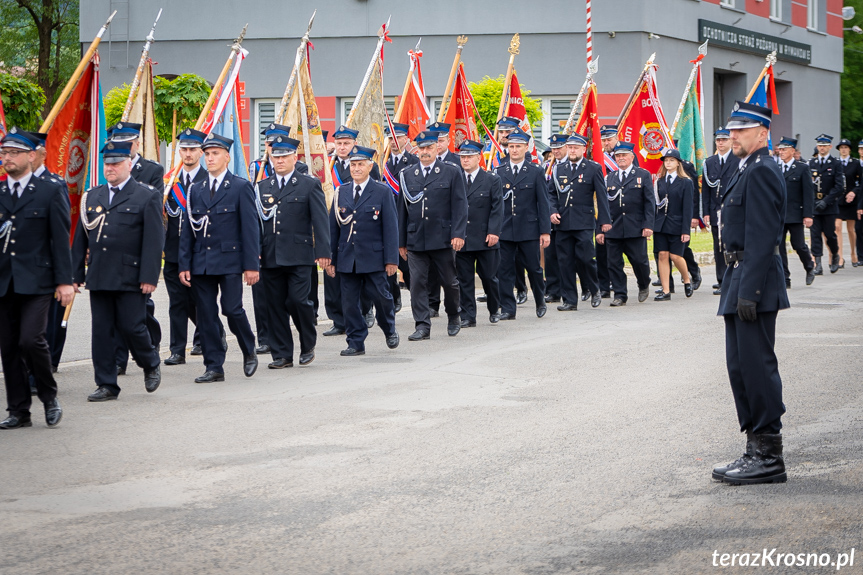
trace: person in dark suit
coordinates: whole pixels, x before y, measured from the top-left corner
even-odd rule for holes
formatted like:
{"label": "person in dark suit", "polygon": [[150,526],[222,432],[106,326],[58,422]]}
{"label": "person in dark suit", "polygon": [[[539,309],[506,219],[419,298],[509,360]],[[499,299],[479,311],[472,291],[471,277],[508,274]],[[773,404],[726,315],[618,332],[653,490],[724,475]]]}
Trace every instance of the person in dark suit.
{"label": "person in dark suit", "polygon": [[314,324],[314,309],[308,297],[311,277],[309,269],[317,263],[324,269],[330,265],[330,233],[325,196],[319,179],[298,173],[295,169],[299,141],[279,135],[271,144],[271,158],[273,163],[274,175],[256,185],[256,201],[262,226],[261,274],[266,293],[271,331],[270,345],[273,361],[268,368],[277,369],[293,366],[294,345],[289,318],[293,318],[300,340],[299,365],[307,365],[314,360],[317,334]]}
{"label": "person in dark suit", "polygon": [[816,139],[818,155],[808,161],[815,189],[815,198],[813,222],[810,232],[811,250],[815,260],[814,275],[823,275],[821,260],[823,253],[823,234],[831,254],[830,269],[831,273],[838,271],[840,259],[835,227],[835,221],[839,213],[838,201],[845,195],[845,182],[843,165],[836,158],[830,155],[833,137],[822,133]]}
{"label": "person in dark suit", "polygon": [[722,195],[730,180],[737,171],[739,160],[731,151],[730,132],[721,126],[714,132],[714,139],[716,147],[716,153],[705,160],[702,175],[701,195],[703,218],[705,223],[710,227],[713,238],[713,245],[717,283],[713,285],[714,295],[720,295],[721,282],[726,268],[719,240],[719,218],[718,214]]}
{"label": "person in dark suit", "polygon": [[[552,220],[550,214],[546,179],[543,170],[525,158],[530,136],[519,128],[508,135],[508,154],[505,162],[493,171],[501,180],[503,189],[504,213],[500,236],[501,261],[498,270],[498,277],[500,284],[501,320],[512,320],[516,319],[517,301],[512,293],[518,271],[515,259],[520,256],[528,275],[534,297],[537,317],[541,318],[546,314],[545,289],[543,274],[540,262],[540,251],[549,245]],[[562,245],[558,243],[561,272],[565,274],[565,254],[562,250]],[[563,283],[565,292],[567,283]]]}
{"label": "person in dark suit", "polygon": [[842,229],[843,221],[846,225],[851,252],[852,267],[858,267],[858,253],[856,249],[856,242],[855,223],[857,219],[857,211],[858,197],[861,187],[861,178],[863,178],[863,167],[860,160],[851,157],[851,142],[847,139],[841,139],[836,148],[840,154],[838,160],[841,164],[844,172],[845,186],[844,194],[839,198],[838,205],[839,213],[836,222],[836,232],[840,258],[839,269],[844,269],[845,261],[843,254],[843,244]]}
{"label": "person in dark suit", "polygon": [[[359,132],[342,125],[333,134],[335,153],[333,168],[333,184],[335,188],[351,183],[350,155],[355,145]],[[345,334],[345,320],[342,305],[341,289],[339,282],[341,278],[337,275],[333,277],[324,274],[325,307],[328,318],[333,321],[333,327],[323,333],[324,337]],[[364,291],[361,300],[364,317],[369,329],[374,325],[374,317],[371,300],[366,299]],[[370,177],[376,181],[381,181],[378,165],[374,164],[371,170]]]}
{"label": "person in dark suit", "polygon": [[500,259],[499,240],[503,216],[502,188],[500,178],[480,168],[483,146],[479,142],[467,140],[458,149],[464,176],[468,209],[465,244],[462,250],[456,252],[456,265],[460,293],[461,327],[476,327],[475,274],[479,276],[486,295],[490,323],[499,322],[500,294],[497,275]]}
{"label": "person in dark suit", "polygon": [[650,285],[650,267],[647,250],[647,238],[652,235],[654,226],[656,205],[652,187],[652,177],[648,171],[634,166],[634,144],[619,142],[613,152],[619,170],[610,172],[606,177],[607,197],[612,226],[604,235],[604,239],[608,254],[609,271],[611,275],[614,298],[611,305],[615,307],[624,306],[628,300],[627,277],[625,273],[623,256],[625,255],[631,264],[637,280],[639,302],[644,302],[649,295]]}
{"label": "person in dark suit", "polygon": [[[185,214],[187,194],[193,183],[199,183],[207,179],[207,171],[201,167],[200,161],[203,154],[201,147],[206,136],[204,132],[186,128],[178,137],[178,152],[182,162],[182,166],[164,204],[167,222],[164,250],[163,278],[169,295],[170,349],[171,355],[162,362],[168,366],[185,364],[185,355],[188,338],[188,324],[190,320],[196,326],[193,337],[193,350],[192,355],[196,355],[194,348],[200,346],[200,335],[198,330],[195,304],[191,289],[181,283],[178,270],[180,234]],[[219,327],[223,347],[227,350],[224,329],[220,320]]]}
{"label": "person in dark suit", "polygon": [[438,269],[444,290],[444,304],[448,319],[447,333],[451,336],[457,335],[460,329],[459,304],[459,292],[453,250],[458,251],[464,246],[468,208],[463,177],[459,169],[437,159],[436,148],[438,133],[426,130],[416,137],[420,163],[401,173],[401,200],[398,205],[399,221],[399,251],[402,258],[407,259],[411,273],[411,304],[416,330],[408,339],[414,341],[429,339],[431,326],[428,297],[428,270],[432,264]]}
{"label": "person in dark suit", "polygon": [[793,159],[797,144],[797,139],[782,138],[776,147],[780,160],[779,165],[783,174],[787,194],[785,220],[780,252],[787,289],[791,287],[791,274],[789,268],[785,238],[789,233],[792,247],[797,253],[806,272],[806,285],[811,285],[814,280],[814,263],[804,236],[804,227],[809,228],[813,224],[814,188],[809,168],[807,163]]}
{"label": "person in dark suit", "polygon": [[451,125],[443,122],[432,122],[427,126],[427,130],[434,132],[438,135],[437,148],[437,160],[448,163],[460,169],[460,160],[458,155],[450,151],[450,135]]}
{"label": "person in dark suit", "polygon": [[[559,303],[561,299],[561,292],[560,271],[556,247],[556,228],[552,226],[549,246],[544,249],[546,303]],[[551,173],[555,165],[568,162],[568,158],[566,144],[567,134],[560,133],[551,135],[549,142],[552,158],[545,170],[547,180],[551,187]]]}
{"label": "person in dark suit", "polygon": [[576,285],[576,272],[580,275],[591,296],[591,305],[595,308],[601,304],[601,287],[598,282],[594,237],[600,242],[604,242],[604,234],[611,229],[612,224],[607,202],[606,187],[602,166],[584,156],[587,143],[586,137],[575,132],[566,140],[570,161],[555,166],[548,192],[551,202],[551,223],[557,226],[557,249],[561,275],[563,303],[557,309],[561,311],[577,311],[578,293]]}
{"label": "person in dark suit", "polygon": [[[131,176],[138,182],[150,186],[161,196],[164,186],[164,168],[158,163],[143,158],[139,154],[141,123],[120,122],[107,129],[108,140],[115,142],[131,142],[132,163]],[[147,328],[154,346],[159,350],[162,334],[160,325],[155,316],[155,305],[150,295],[148,294],[146,305],[147,312],[146,321]],[[127,343],[120,336],[120,328],[114,327],[114,339],[116,347],[116,363],[119,376],[125,374],[128,365],[129,351]]]}
{"label": "person in dark suit", "polygon": [[350,154],[352,182],[339,187],[330,216],[330,245],[334,246],[331,263],[326,269],[330,277],[341,276],[343,306],[347,330],[347,348],[341,351],[340,356],[356,356],[365,354],[365,343],[369,328],[363,314],[360,294],[364,291],[368,299],[374,301],[377,321],[385,335],[388,348],[393,349],[399,345],[399,336],[396,330],[394,308],[386,277],[397,273],[398,245],[398,227],[395,200],[389,187],[370,178],[374,165],[375,149],[355,146]]}
{"label": "person in dark suit", "polygon": [[772,114],[770,109],[738,101],[726,126],[730,130],[734,153],[741,161],[737,176],[732,178],[722,199],[721,212],[722,247],[728,267],[722,285],[718,314],[724,318],[727,367],[741,431],[747,434],[746,453],[733,463],[713,469],[713,479],[736,485],[787,481],[782,451],[781,418],[786,409],[782,401],[782,384],[774,349],[777,311],[789,307],[778,249],[784,229],[785,201],[784,183],[779,165],[770,156],[767,146],[768,132]]}
{"label": "person in dark suit", "polygon": [[71,256],[68,238],[70,231],[70,210],[67,189],[57,178],[41,179],[32,173],[31,164],[35,162],[39,138],[12,126],[0,142],[0,154],[7,177],[0,185],[0,326],[0,349],[6,392],[8,416],[0,424],[0,428],[5,430],[32,426],[30,409],[32,402],[28,371],[33,375],[39,399],[43,404],[48,427],[55,427],[62,419],[62,409],[57,399],[57,384],[53,377],[50,351],[45,335],[49,309],[52,296],[67,306],[73,298]]}
{"label": "person in dark suit", "polygon": [[692,220],[694,187],[691,179],[684,171],[679,152],[675,149],[667,148],[663,155],[663,165],[659,172],[656,184],[658,200],[654,234],[654,250],[659,256],[659,273],[663,291],[655,297],[655,301],[667,301],[671,299],[669,284],[671,274],[670,263],[674,264],[680,272],[684,285],[686,297],[691,297],[694,290],[690,281],[690,276],[683,255],[685,245],[690,239],[690,228]]}
{"label": "person in dark suit", "polygon": [[146,326],[146,301],[158,285],[165,232],[162,219],[162,192],[132,179],[131,143],[109,141],[102,150],[106,184],[89,190],[81,200],[80,221],[76,227],[72,250],[74,287],[76,291],[83,283],[89,292],[92,322],[92,337],[91,354],[97,388],[87,399],[93,403],[117,399],[121,390],[118,383],[114,348],[96,336],[109,328],[115,329],[128,346],[136,363],[144,370],[145,390],[151,394],[159,387],[161,380],[159,353]]}
{"label": "person in dark suit", "polygon": [[[396,136],[391,136],[389,126],[385,126],[385,132],[390,138],[390,147],[391,153],[386,163],[386,167],[391,177],[397,182],[402,170],[419,163],[419,157],[407,151],[409,143],[409,124],[394,123],[393,128]],[[388,279],[395,306],[395,314],[402,309],[402,302],[398,278],[398,274],[392,274]],[[406,288],[410,290],[410,276],[408,262],[399,258],[399,269],[402,274]]]}
{"label": "person in dark suit", "polygon": [[[505,116],[497,122],[498,141],[506,154],[501,158],[500,165],[505,164],[508,160],[508,137],[514,131],[520,128],[521,119],[510,116]],[[527,288],[525,267],[520,254],[517,253],[515,268],[516,269],[514,287],[516,295],[516,301],[517,305],[521,305],[527,302]],[[529,151],[525,153],[525,159],[528,163],[532,161],[531,153]]]}
{"label": "person in dark suit", "polygon": [[219,306],[227,319],[229,328],[237,338],[244,360],[243,370],[246,377],[251,377],[257,369],[258,361],[255,353],[254,338],[243,304],[243,279],[250,287],[259,281],[260,227],[252,185],[246,180],[234,175],[227,169],[233,140],[211,133],[202,145],[208,172],[207,180],[191,186],[187,198],[187,211],[180,237],[179,260],[180,278],[184,285],[193,288],[206,372],[194,380],[198,383],[224,381],[224,368],[225,352],[218,336]]}

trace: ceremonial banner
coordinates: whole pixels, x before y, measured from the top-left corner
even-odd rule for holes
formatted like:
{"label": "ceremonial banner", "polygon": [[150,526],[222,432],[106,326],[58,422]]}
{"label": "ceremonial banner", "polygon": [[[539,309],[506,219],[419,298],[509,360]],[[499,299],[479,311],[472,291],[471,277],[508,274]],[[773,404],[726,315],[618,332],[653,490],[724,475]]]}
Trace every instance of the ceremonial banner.
{"label": "ceremonial banner", "polygon": [[[5,115],[2,102],[2,97],[0,97],[0,138],[5,137],[7,130]],[[2,166],[2,159],[0,159],[0,181],[7,179],[7,175],[4,168]]]}
{"label": "ceremonial banner", "polygon": [[139,153],[143,158],[159,163],[159,140],[155,121],[154,104],[155,99],[152,70],[152,61],[148,59],[145,65],[138,90],[127,120],[127,121],[142,124],[140,140]]}
{"label": "ceremonial banner", "polygon": [[621,140],[634,144],[634,150],[637,155],[640,167],[645,168],[655,177],[662,164],[662,153],[664,148],[672,146],[672,141],[657,93],[656,85],[655,67],[652,63],[644,73],[636,89],[627,109],[622,114],[618,123],[619,127],[619,136]]}
{"label": "ceremonial banner", "polygon": [[232,173],[246,180],[250,180],[247,161],[245,155],[238,110],[239,86],[239,75],[242,64],[249,52],[241,48],[237,53],[230,74],[222,86],[216,106],[210,113],[200,130],[208,134],[213,133],[234,140],[230,153],[231,159],[228,168]]}
{"label": "ceremonial banner", "polygon": [[531,155],[533,163],[537,164],[541,163],[536,150],[533,134],[526,112],[522,95],[516,72],[513,70],[510,86],[510,91],[505,113],[504,115],[516,118],[520,120],[520,129],[531,136],[528,145],[528,151]]}
{"label": "ceremonial banner", "polygon": [[79,220],[80,197],[83,191],[104,182],[100,151],[106,140],[104,113],[99,78],[99,57],[96,53],[79,79],[77,84],[47,133],[46,152],[46,169],[63,177],[68,187],[71,206],[71,226],[72,238]]}
{"label": "ceremonial banner", "polygon": [[359,132],[357,140],[358,145],[371,148],[377,151],[376,160],[383,157],[385,137],[384,128],[388,122],[387,112],[382,91],[383,61],[377,57],[367,85],[359,100],[354,102],[351,112],[351,120],[350,127]]}
{"label": "ceremonial banner", "polygon": [[[675,130],[675,135],[678,140],[677,148],[684,160],[689,161],[694,165],[699,176],[701,175],[706,149],[702,126],[703,126],[699,93],[700,81],[696,81],[691,83],[678,124]],[[699,67],[697,80],[700,80],[700,67]]]}
{"label": "ceremonial banner", "polygon": [[[771,109],[774,115],[778,115],[779,113],[776,97],[776,91],[774,81],[773,65],[771,64],[766,69],[762,79],[757,82],[752,95],[747,102],[763,107]],[[768,133],[768,148],[772,151],[772,138],[769,130]]]}
{"label": "ceremonial banner", "polygon": [[471,140],[478,141],[480,138],[474,118],[476,112],[473,100],[468,88],[462,64],[460,63],[451,100],[444,122],[450,124],[450,142],[449,147],[452,152],[456,152],[465,140]]}
{"label": "ceremonial banner", "polygon": [[604,151],[602,147],[597,94],[597,89],[595,83],[591,82],[586,95],[584,107],[575,128],[575,132],[584,135],[588,141],[588,149],[585,155],[606,168],[605,174],[610,170],[609,165],[606,164]]}
{"label": "ceremonial banner", "polygon": [[416,73],[412,78],[410,85],[407,92],[400,116],[395,121],[401,123],[405,123],[409,125],[409,130],[408,134],[409,140],[413,141],[419,133],[425,130],[425,127],[432,116],[426,104],[426,100],[419,59],[422,54],[421,50],[416,53],[412,50],[409,53],[412,64],[416,68]]}

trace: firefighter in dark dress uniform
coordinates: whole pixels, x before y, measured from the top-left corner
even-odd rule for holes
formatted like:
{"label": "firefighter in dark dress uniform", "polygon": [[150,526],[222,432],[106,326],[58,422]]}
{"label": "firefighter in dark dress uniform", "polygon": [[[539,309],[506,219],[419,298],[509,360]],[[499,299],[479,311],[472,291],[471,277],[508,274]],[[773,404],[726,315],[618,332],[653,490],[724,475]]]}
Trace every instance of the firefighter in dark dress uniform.
{"label": "firefighter in dark dress uniform", "polygon": [[[418,157],[406,150],[409,144],[409,124],[394,123],[393,128],[396,136],[391,137],[389,125],[385,127],[385,132],[390,138],[391,153],[386,163],[387,169],[394,180],[398,181],[402,170],[419,163]],[[402,302],[398,278],[398,274],[392,274],[388,279],[395,306],[395,314],[402,309]],[[402,274],[406,288],[409,289],[410,278],[409,267],[406,261],[399,258],[399,269]]]}
{"label": "firefighter in dark dress uniform", "polygon": [[[560,273],[556,247],[556,226],[552,225],[549,246],[544,249],[546,303],[559,303],[561,299]],[[552,155],[549,165],[545,167],[546,178],[550,182],[554,166],[568,161],[566,142],[568,135],[561,133],[552,135],[549,139],[549,144]]]}
{"label": "firefighter in dark dress uniform", "polygon": [[716,153],[705,160],[702,173],[701,186],[701,198],[703,218],[705,223],[710,227],[713,238],[713,247],[717,282],[713,286],[713,295],[720,295],[721,282],[726,268],[719,240],[718,212],[722,195],[730,180],[737,170],[739,160],[731,151],[730,132],[721,126],[714,132],[714,139],[716,147]]}
{"label": "firefighter in dark dress uniform", "polygon": [[804,228],[810,228],[813,222],[814,189],[809,166],[804,162],[794,159],[797,143],[796,139],[782,138],[776,147],[780,160],[779,165],[783,174],[787,195],[785,221],[780,250],[787,289],[791,287],[791,275],[789,267],[785,238],[789,234],[792,247],[797,253],[806,273],[806,285],[811,285],[815,277],[813,260],[804,236]]}
{"label": "firefighter in dark dress uniform", "polygon": [[838,201],[845,195],[845,185],[844,170],[841,162],[830,154],[833,137],[822,133],[816,139],[816,148],[818,153],[809,163],[815,189],[815,198],[813,223],[810,229],[811,250],[815,260],[815,275],[823,275],[821,260],[823,253],[822,233],[825,238],[831,255],[830,268],[831,273],[838,271],[840,262],[839,249],[835,228],[835,221],[839,213]]}

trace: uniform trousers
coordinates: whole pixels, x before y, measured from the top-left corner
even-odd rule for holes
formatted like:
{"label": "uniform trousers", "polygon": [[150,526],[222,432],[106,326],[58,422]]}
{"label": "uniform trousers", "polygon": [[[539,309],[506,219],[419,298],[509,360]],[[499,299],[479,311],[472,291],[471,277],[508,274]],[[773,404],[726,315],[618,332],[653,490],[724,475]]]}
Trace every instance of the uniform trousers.
{"label": "uniform trousers", "polygon": [[592,294],[598,293],[600,288],[598,281],[597,265],[595,257],[594,238],[594,230],[563,231],[557,230],[557,250],[561,281],[561,291],[564,302],[570,304],[578,304],[578,293],[576,285],[576,273],[581,278],[583,290],[585,288]]}
{"label": "uniform trousers", "polygon": [[606,238],[606,242],[608,258],[608,269],[611,276],[614,297],[628,301],[627,282],[627,276],[624,270],[624,264],[623,255],[627,257],[632,267],[636,277],[639,290],[646,289],[650,286],[650,269],[647,251],[647,238],[641,237],[619,239],[613,238]]}
{"label": "uniform trousers", "polygon": [[858,262],[863,260],[863,220],[859,219],[855,222],[856,244],[856,249],[858,257]]}
{"label": "uniform trousers", "polygon": [[60,305],[59,301],[52,297],[48,312],[48,322],[46,332],[46,338],[51,356],[51,360],[52,366],[56,368],[60,362],[66,339],[67,329],[62,326],[63,319],[65,315],[66,307]]}
{"label": "uniform trousers", "polygon": [[516,256],[515,267],[516,272],[515,275],[514,286],[517,293],[527,293],[527,286],[525,278],[526,267],[521,257],[517,252]]}
{"label": "uniform trousers", "polygon": [[805,241],[804,230],[804,223],[784,224],[783,240],[780,252],[786,281],[790,281],[791,275],[789,267],[786,243],[785,241],[786,235],[790,235],[790,242],[792,247],[796,252],[806,272],[808,272],[814,268],[814,263],[812,259],[810,251]]}
{"label": "uniform trousers", "polygon": [[219,334],[219,307],[227,320],[229,329],[236,337],[244,357],[255,355],[255,339],[243,305],[243,275],[238,273],[222,275],[193,275],[191,282],[197,310],[197,317],[205,366],[208,371],[223,373],[225,354]]}
{"label": "uniform trousers", "polygon": [[270,345],[270,333],[268,304],[265,289],[261,281],[252,286],[253,313],[255,318],[257,341],[259,346]]}
{"label": "uniform trousers", "polygon": [[459,291],[453,250],[449,248],[435,250],[423,251],[409,251],[408,255],[411,277],[411,306],[416,329],[429,332],[431,326],[429,304],[429,270],[432,266],[436,267],[444,292],[444,309],[450,321],[457,321],[459,310]]}
{"label": "uniform trousers", "polygon": [[[524,276],[524,272],[517,272],[517,259],[520,257],[528,276],[537,309],[545,304],[545,289],[542,269],[540,264],[539,237],[535,240],[529,240],[520,242],[500,240],[500,263],[498,269],[498,276],[500,291],[500,305],[502,312],[515,316],[517,304],[513,291],[518,275]],[[560,271],[564,271],[562,260]]]}
{"label": "uniform trousers", "polygon": [[396,332],[395,321],[394,303],[389,288],[388,277],[384,271],[365,273],[338,273],[337,276],[341,276],[341,289],[342,304],[346,326],[346,338],[348,346],[361,351],[365,351],[365,340],[368,335],[368,328],[365,321],[362,300],[374,302],[376,321],[387,338]]}
{"label": "uniform trousers", "polygon": [[[342,331],[346,331],[345,316],[343,312],[342,302],[341,281],[339,273],[332,279],[328,274],[324,274],[324,282],[325,310],[329,319],[333,321],[334,328]],[[370,311],[372,303],[363,293],[361,296],[361,302],[364,316]]]}
{"label": "uniform trousers", "polygon": [[[146,309],[145,324],[151,340],[156,350],[160,349],[161,341],[161,328],[159,323],[155,316],[155,305],[150,295],[147,295],[146,304]],[[113,337],[116,349],[115,356],[115,365],[127,369],[129,354],[129,345],[122,337],[120,331],[116,325],[113,330]]]}
{"label": "uniform trousers", "polygon": [[561,292],[560,275],[557,251],[556,248],[556,230],[551,230],[549,246],[544,249],[545,277],[545,285],[546,295],[558,299],[561,297]]}
{"label": "uniform trousers", "polygon": [[596,242],[595,246],[597,274],[597,279],[600,291],[610,291],[612,288],[612,283],[609,271],[609,260],[606,245]]}
{"label": "uniform trousers", "polygon": [[781,429],[781,417],[785,412],[785,407],[782,401],[782,384],[778,369],[778,363],[774,350],[777,312],[758,312],[756,321],[750,322],[741,320],[737,314],[724,315],[726,334],[726,353],[727,367],[741,431],[749,430],[756,434],[778,434]]}
{"label": "uniform trousers", "polygon": [[283,358],[289,360],[293,360],[294,344],[290,323],[291,318],[299,333],[301,354],[315,349],[317,335],[314,323],[314,307],[308,296],[310,288],[311,278],[309,268],[317,269],[315,266],[283,266],[261,269],[262,282],[268,304],[269,343],[273,359]]}
{"label": "uniform trousers", "polygon": [[317,265],[312,265],[310,272],[310,289],[309,298],[312,303],[315,320],[318,318],[319,302],[319,296],[318,292],[319,284],[319,277]]}
{"label": "uniform trousers", "polygon": [[719,229],[718,225],[711,226],[711,231],[713,239],[713,249],[714,253],[717,283],[721,284],[727,267],[724,259],[724,255],[719,240]]}
{"label": "uniform trousers", "polygon": [[91,311],[92,331],[91,353],[96,385],[107,387],[113,394],[119,394],[120,388],[117,382],[117,373],[114,348],[105,345],[104,341],[97,335],[105,332],[105,326],[113,326],[119,338],[126,343],[133,359],[139,367],[148,371],[158,367],[160,362],[158,351],[154,345],[146,325],[148,294],[144,294],[139,291],[123,291],[91,290],[89,294]]}
{"label": "uniform trousers", "polygon": [[[197,326],[196,309],[192,289],[182,284],[179,278],[179,269],[177,263],[165,261],[163,271],[164,282],[169,295],[170,347],[170,353],[185,356],[188,339],[188,324],[190,320],[196,326],[193,336],[193,345],[200,345],[200,338]],[[224,333],[224,328],[219,321],[220,334]]]}
{"label": "uniform trousers", "polygon": [[475,297],[475,274],[479,275],[487,300],[486,305],[490,314],[496,314],[500,307],[499,283],[497,275],[500,262],[500,249],[487,249],[489,250],[463,251],[456,252],[456,259],[457,275],[460,294],[461,319],[476,322],[477,308]]}
{"label": "uniform trousers", "polygon": [[439,311],[441,300],[441,293],[442,285],[440,275],[433,261],[429,267],[427,283],[428,287],[428,296],[429,306],[431,310]]}
{"label": "uniform trousers", "polygon": [[839,250],[837,238],[835,230],[835,221],[837,217],[835,214],[823,215],[813,215],[813,223],[810,229],[811,251],[813,257],[823,257],[823,249],[822,232],[827,240],[827,244],[831,254],[836,254]]}
{"label": "uniform trousers", "polygon": [[7,410],[10,414],[22,417],[29,416],[32,401],[28,374],[28,370],[34,377],[39,399],[44,403],[54,400],[57,394],[57,386],[52,373],[49,347],[45,337],[49,307],[53,298],[53,294],[39,295],[24,295],[14,293],[13,279],[10,283],[6,296],[0,297],[0,357],[2,363],[7,399]]}

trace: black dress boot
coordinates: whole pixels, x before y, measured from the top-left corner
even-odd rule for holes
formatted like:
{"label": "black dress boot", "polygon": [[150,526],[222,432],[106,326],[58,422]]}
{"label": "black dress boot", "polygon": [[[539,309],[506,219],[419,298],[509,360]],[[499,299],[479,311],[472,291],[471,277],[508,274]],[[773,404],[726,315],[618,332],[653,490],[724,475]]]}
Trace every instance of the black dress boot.
{"label": "black dress boot", "polygon": [[823,268],[821,262],[821,257],[815,257],[815,266],[813,272],[814,275],[818,276],[823,275]]}
{"label": "black dress boot", "polygon": [[766,483],[780,483],[788,481],[783,458],[782,438],[781,434],[758,434],[753,437],[754,453],[748,461],[744,462],[741,466],[727,471],[723,478],[723,482],[735,485],[742,485]]}
{"label": "black dress boot", "polygon": [[754,436],[751,431],[747,430],[746,432],[746,444],[744,454],[739,458],[733,462],[721,467],[714,468],[712,472],[712,478],[718,481],[722,481],[725,474],[730,470],[739,467],[751,458],[754,453]]}

